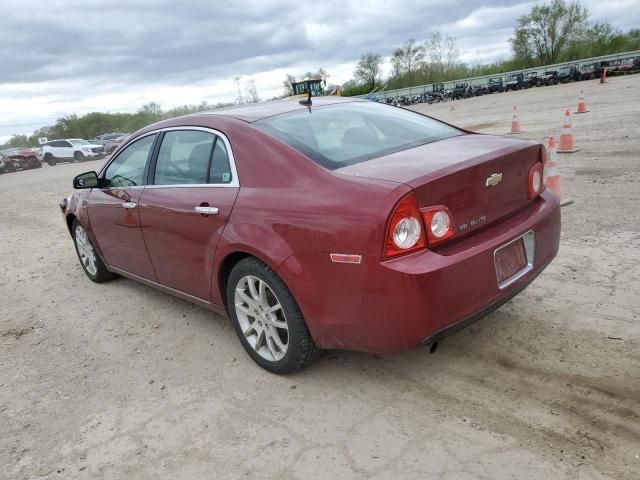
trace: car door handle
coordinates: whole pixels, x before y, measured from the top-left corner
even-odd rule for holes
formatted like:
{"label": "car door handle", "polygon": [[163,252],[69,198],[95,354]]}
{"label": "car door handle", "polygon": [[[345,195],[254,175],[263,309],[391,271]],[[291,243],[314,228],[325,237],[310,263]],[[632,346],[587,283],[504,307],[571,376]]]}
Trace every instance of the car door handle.
{"label": "car door handle", "polygon": [[195,213],[196,212],[203,215],[214,215],[219,213],[219,209],[215,207],[205,206],[196,206],[195,208],[194,206]]}
{"label": "car door handle", "polygon": [[124,202],[123,204],[122,202],[122,207],[126,209],[132,209],[136,208],[137,204],[134,202]]}

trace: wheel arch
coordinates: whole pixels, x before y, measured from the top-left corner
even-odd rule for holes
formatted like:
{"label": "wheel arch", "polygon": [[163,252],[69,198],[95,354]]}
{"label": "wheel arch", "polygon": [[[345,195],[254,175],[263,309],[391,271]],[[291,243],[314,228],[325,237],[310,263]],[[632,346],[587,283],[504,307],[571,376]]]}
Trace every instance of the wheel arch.
{"label": "wheel arch", "polygon": [[73,223],[77,218],[75,214],[74,213],[70,213],[66,215],[65,219],[70,235],[73,235],[72,229]]}
{"label": "wheel arch", "polygon": [[251,253],[239,250],[227,254],[221,261],[217,271],[217,286],[218,292],[222,301],[222,305],[227,308],[227,297],[226,292],[229,275],[236,264],[242,260],[249,257],[255,257],[262,261],[263,260]]}

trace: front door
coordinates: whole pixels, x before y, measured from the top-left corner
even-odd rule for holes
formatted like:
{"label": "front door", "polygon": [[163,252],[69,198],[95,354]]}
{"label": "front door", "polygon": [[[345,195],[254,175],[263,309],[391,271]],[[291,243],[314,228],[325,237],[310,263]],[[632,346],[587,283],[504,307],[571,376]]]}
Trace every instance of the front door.
{"label": "front door", "polygon": [[140,199],[140,216],[142,231],[159,283],[210,302],[213,259],[218,241],[229,217],[239,189],[228,142],[223,137],[204,129],[178,129],[164,133],[155,164],[152,168],[150,185],[145,188]]}
{"label": "front door", "polygon": [[108,166],[101,177],[101,188],[93,188],[88,198],[88,212],[91,228],[107,264],[152,281],[157,279],[143,239],[140,225],[139,202],[144,189],[143,182],[145,167],[151,155],[156,134],[144,137],[128,145]]}
{"label": "front door", "polygon": [[74,150],[72,144],[68,141],[64,140],[60,142],[61,147],[59,150],[59,155],[56,155],[60,158],[66,159],[70,159],[74,157]]}

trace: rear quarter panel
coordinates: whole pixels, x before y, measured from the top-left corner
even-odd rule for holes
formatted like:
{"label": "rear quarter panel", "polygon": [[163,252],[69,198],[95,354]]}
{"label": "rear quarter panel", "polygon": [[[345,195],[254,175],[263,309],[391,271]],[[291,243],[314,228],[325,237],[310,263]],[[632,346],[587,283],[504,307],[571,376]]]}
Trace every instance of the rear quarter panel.
{"label": "rear quarter panel", "polygon": [[[214,262],[214,276],[227,256],[237,252],[244,252],[256,256],[275,270],[291,255],[309,253],[330,253],[350,253],[364,255],[380,255],[387,217],[397,200],[411,189],[399,183],[341,175],[322,168],[290,147],[248,124],[233,128],[216,127],[228,136],[233,149],[240,182],[240,190],[230,218],[218,246]],[[214,278],[212,297],[215,303],[223,303],[218,277]],[[298,299],[305,294],[297,291],[285,272],[282,278]]]}

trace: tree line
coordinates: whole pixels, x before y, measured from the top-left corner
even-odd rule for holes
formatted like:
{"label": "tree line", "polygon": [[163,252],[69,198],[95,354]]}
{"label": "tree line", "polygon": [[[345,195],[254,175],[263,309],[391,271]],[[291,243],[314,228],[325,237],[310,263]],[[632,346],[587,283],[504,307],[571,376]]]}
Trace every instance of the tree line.
{"label": "tree line", "polygon": [[410,39],[394,51],[390,59],[391,73],[386,79],[382,74],[385,60],[380,53],[368,52],[361,56],[354,72],[353,78],[343,85],[343,95],[361,95],[382,88],[394,89],[432,83],[449,81],[467,77],[493,74],[620,52],[640,49],[640,29],[632,29],[626,32],[616,29],[608,22],[590,22],[590,11],[577,1],[553,0],[547,4],[534,5],[530,12],[518,18],[510,42],[513,57],[484,65],[477,62],[466,64],[459,61],[459,50],[456,38],[436,31],[429,39],[423,42]]}

